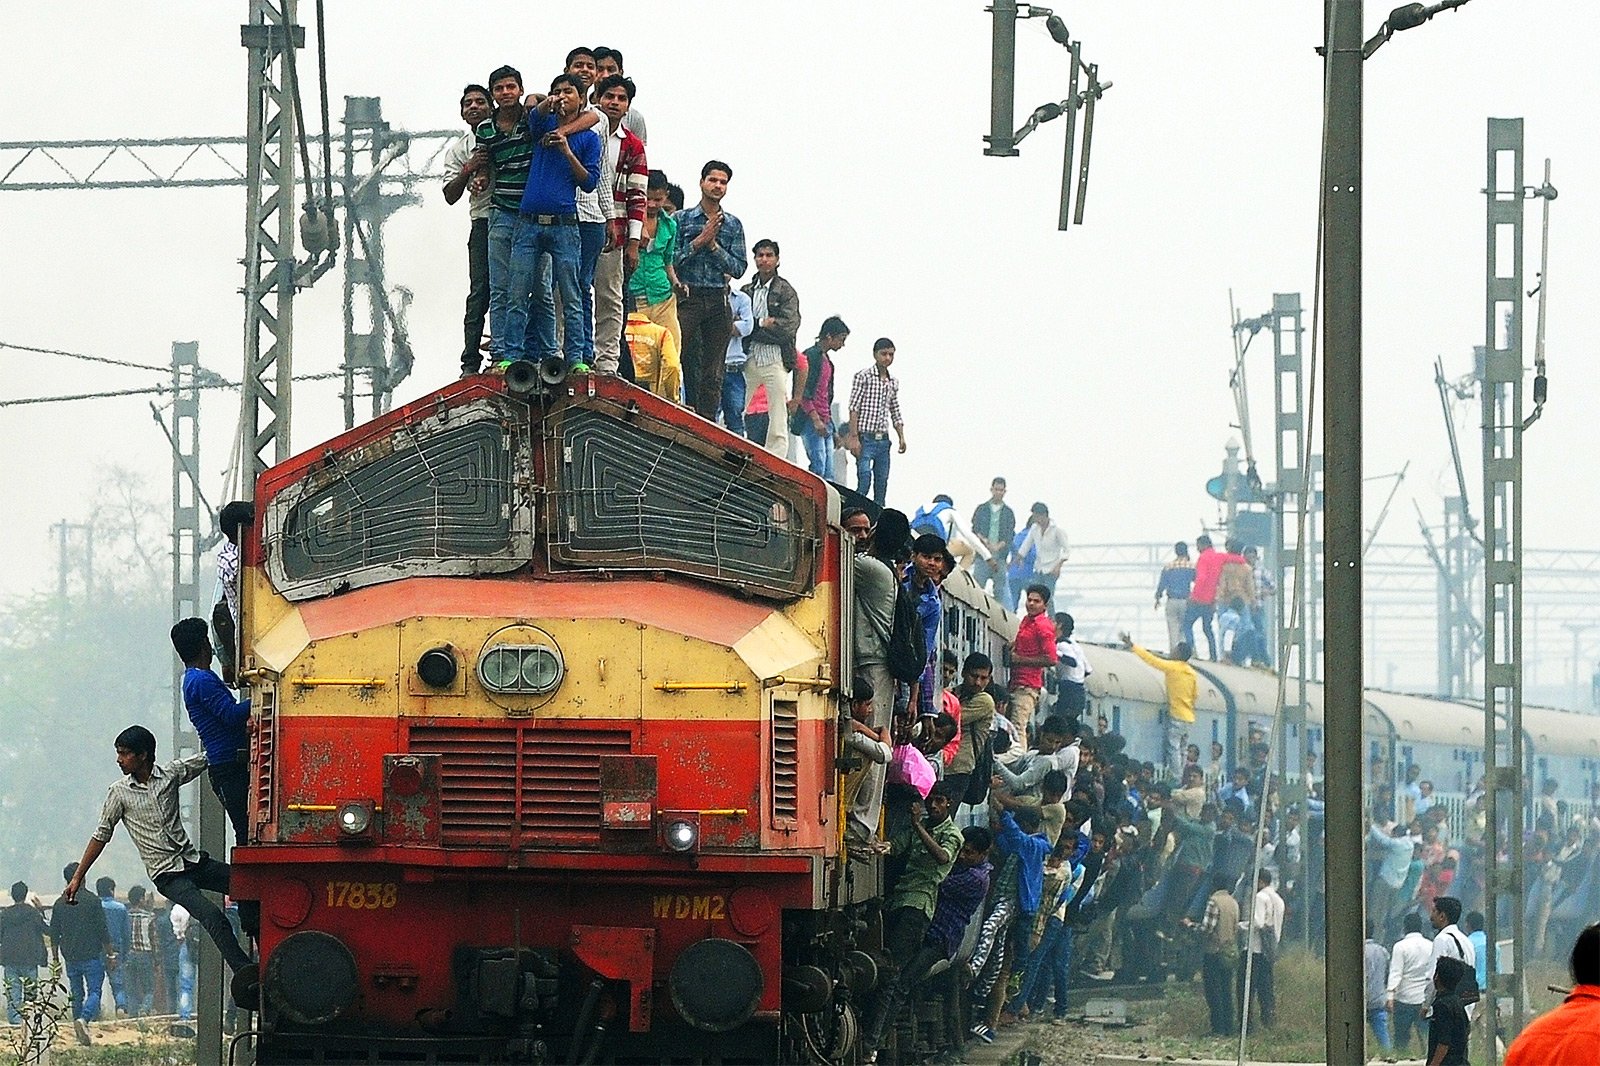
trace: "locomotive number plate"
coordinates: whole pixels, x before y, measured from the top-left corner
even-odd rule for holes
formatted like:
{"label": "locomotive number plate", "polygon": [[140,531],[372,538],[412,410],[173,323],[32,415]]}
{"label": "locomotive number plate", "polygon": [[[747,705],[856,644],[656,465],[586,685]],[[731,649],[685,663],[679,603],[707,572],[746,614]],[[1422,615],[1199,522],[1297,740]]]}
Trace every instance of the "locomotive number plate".
{"label": "locomotive number plate", "polygon": [[652,917],[657,919],[698,920],[720,921],[726,917],[726,901],[723,895],[669,895],[654,896],[652,903]]}
{"label": "locomotive number plate", "polygon": [[390,909],[396,906],[398,898],[398,886],[394,883],[330,881],[326,884],[328,908],[368,909]]}

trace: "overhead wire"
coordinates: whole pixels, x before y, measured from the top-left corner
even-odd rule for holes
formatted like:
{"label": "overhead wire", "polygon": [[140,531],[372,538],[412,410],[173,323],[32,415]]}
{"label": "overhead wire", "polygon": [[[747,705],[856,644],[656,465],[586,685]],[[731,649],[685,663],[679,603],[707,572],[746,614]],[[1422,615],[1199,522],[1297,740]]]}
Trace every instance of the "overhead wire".
{"label": "overhead wire", "polygon": [[16,344],[0,341],[0,349],[10,349],[39,354],[55,355],[83,361],[162,373],[170,373],[172,367],[140,363],[127,360],[56,349]]}
{"label": "overhead wire", "polygon": [[[157,395],[170,394],[176,391],[171,384],[52,396],[19,397],[0,400],[0,408],[144,395]],[[216,380],[199,383],[189,387],[199,390],[238,389],[241,384],[216,377]],[[343,377],[343,371],[302,375],[295,375],[292,380],[298,382],[329,380]]]}

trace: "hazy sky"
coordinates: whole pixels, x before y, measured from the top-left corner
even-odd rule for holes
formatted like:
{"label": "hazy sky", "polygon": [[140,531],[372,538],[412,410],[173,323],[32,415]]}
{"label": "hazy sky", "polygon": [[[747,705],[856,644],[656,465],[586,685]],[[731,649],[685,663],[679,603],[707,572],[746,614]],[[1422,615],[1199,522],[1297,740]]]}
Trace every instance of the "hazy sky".
{"label": "hazy sky", "polygon": [[[983,157],[989,95],[989,21],[980,1],[529,5],[495,20],[483,6],[337,0],[328,5],[328,50],[335,122],[347,95],[377,95],[398,128],[455,126],[458,89],[507,61],[541,84],[576,42],[622,47],[650,127],[649,160],[692,191],[700,163],[715,155],[736,169],[727,203],[751,236],[779,238],[810,336],[825,314],[840,313],[854,330],[841,370],[866,366],[872,337],[895,339],[911,452],[895,460],[892,496],[905,506],[942,489],[970,507],[996,472],[1008,475],[1017,501],[1048,500],[1076,543],[1175,539],[1216,516],[1202,483],[1218,469],[1230,430],[1228,288],[1247,317],[1267,309],[1275,289],[1312,298],[1322,5],[1304,0],[1060,4],[1111,89],[1099,110],[1085,226],[1056,232],[1062,123],[1041,127],[1014,160]],[[1527,440],[1526,542],[1541,547],[1595,547],[1596,506],[1579,477],[1600,443],[1591,408],[1600,338],[1594,303],[1597,154],[1594,133],[1600,7],[1578,0],[1479,0],[1387,45],[1366,67],[1366,447],[1371,476],[1414,465],[1383,540],[1415,540],[1409,496],[1437,515],[1447,456],[1431,375],[1435,354],[1461,375],[1482,338],[1485,117],[1525,116],[1530,183],[1550,155],[1560,191],[1551,236],[1550,410]],[[0,341],[166,363],[172,340],[198,340],[205,365],[237,378],[241,359],[242,189],[0,194]],[[0,140],[240,134],[245,126],[244,2],[170,2],[156,6],[2,0]],[[0,466],[2,593],[38,587],[54,569],[50,523],[87,515],[96,474],[120,463],[164,496],[170,458],[145,398],[0,409],[6,463]],[[457,368],[467,220],[432,188],[388,227],[388,278],[415,292],[409,320],[420,366],[398,397],[404,402],[452,378]],[[155,384],[158,376],[0,349],[0,398]],[[339,277],[331,273],[297,301],[296,371],[334,371],[341,354]],[[1019,31],[1018,117],[1066,94],[1066,57],[1036,18]],[[342,428],[336,381],[299,388],[293,439],[303,449]],[[238,413],[234,395],[211,392],[204,405],[203,469],[215,492]],[[1269,343],[1259,340],[1250,361],[1263,473],[1271,479]],[[1476,414],[1463,420],[1475,504]],[[1537,261],[1536,204],[1529,209],[1529,288]],[[1366,29],[1375,30],[1387,7],[1372,3]],[[1367,494],[1372,515],[1387,487],[1373,483]]]}

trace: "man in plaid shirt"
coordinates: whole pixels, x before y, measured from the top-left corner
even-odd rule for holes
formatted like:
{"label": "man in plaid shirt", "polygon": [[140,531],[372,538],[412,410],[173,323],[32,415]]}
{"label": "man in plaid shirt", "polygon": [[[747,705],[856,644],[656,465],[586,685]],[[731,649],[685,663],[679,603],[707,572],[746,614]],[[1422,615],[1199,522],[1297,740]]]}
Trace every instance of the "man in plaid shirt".
{"label": "man in plaid shirt", "polygon": [[889,338],[880,338],[875,342],[873,351],[874,365],[856,373],[853,378],[849,404],[851,426],[860,443],[853,450],[857,456],[858,492],[864,496],[870,491],[879,507],[885,504],[890,465],[889,432],[891,424],[898,439],[898,452],[903,454],[907,447],[898,399],[898,383],[888,371],[895,358],[895,345]]}
{"label": "man in plaid shirt", "polygon": [[124,966],[129,1013],[136,1017],[151,1014],[154,1002],[154,977],[155,917],[147,899],[147,893],[143,886],[137,884],[128,890],[129,946]]}
{"label": "man in plaid shirt", "polygon": [[594,88],[596,103],[608,120],[609,130],[602,143],[600,203],[607,216],[608,226],[605,244],[598,260],[594,283],[595,368],[604,373],[616,373],[620,363],[620,347],[623,331],[623,282],[625,270],[630,273],[637,267],[646,207],[646,189],[649,171],[644,144],[624,125],[635,91],[634,82],[618,73],[601,79]]}

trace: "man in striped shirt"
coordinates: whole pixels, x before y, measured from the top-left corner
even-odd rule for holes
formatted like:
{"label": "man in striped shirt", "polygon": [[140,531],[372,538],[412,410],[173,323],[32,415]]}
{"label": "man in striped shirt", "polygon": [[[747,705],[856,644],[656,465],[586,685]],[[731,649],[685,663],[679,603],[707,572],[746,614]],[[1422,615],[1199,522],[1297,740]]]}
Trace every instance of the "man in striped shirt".
{"label": "man in striped shirt", "polygon": [[615,374],[620,367],[620,346],[623,330],[623,281],[625,271],[630,273],[638,266],[646,203],[646,191],[649,170],[643,143],[626,128],[625,121],[635,94],[634,82],[620,75],[611,75],[594,86],[595,101],[609,124],[599,128],[602,135],[601,181],[598,189],[600,205],[606,216],[608,229],[594,276],[594,335],[595,369]]}
{"label": "man in striped shirt", "polygon": [[117,763],[124,776],[109,787],[99,823],[60,899],[74,905],[91,866],[99,858],[119,822],[124,823],[157,890],[190,913],[214,940],[233,974],[232,995],[238,1006],[253,1010],[259,1006],[259,969],[239,943],[225,914],[203,894],[206,890],[226,895],[229,891],[230,867],[196,848],[188,836],[181,820],[179,789],[206,770],[207,759],[203,751],[158,767],[155,762],[156,742],[152,732],[136,724],[120,732],[115,741]]}

